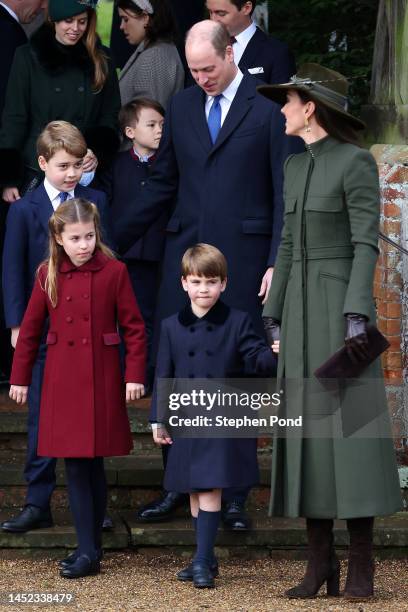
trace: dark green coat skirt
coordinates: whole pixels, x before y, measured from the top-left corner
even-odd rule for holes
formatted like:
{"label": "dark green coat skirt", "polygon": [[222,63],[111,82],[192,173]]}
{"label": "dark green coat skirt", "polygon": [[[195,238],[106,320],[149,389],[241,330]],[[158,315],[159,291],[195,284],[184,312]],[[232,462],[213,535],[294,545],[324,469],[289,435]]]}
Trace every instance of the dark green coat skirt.
{"label": "dark green coat skirt", "polygon": [[274,439],[270,508],[272,515],[317,518],[350,518],[391,514],[401,508],[401,496],[393,442],[391,434],[380,361],[372,363],[358,379],[329,392],[325,390],[313,375],[314,371],[345,343],[345,313],[363,313],[374,325],[376,317],[372,292],[374,272],[378,253],[379,189],[376,164],[370,153],[353,145],[341,143],[328,137],[308,146],[306,153],[289,157],[285,166],[285,214],[282,240],[276,263],[271,290],[263,314],[281,321],[281,335],[278,378],[285,388],[282,416],[304,418],[301,431],[287,430],[287,435]]}

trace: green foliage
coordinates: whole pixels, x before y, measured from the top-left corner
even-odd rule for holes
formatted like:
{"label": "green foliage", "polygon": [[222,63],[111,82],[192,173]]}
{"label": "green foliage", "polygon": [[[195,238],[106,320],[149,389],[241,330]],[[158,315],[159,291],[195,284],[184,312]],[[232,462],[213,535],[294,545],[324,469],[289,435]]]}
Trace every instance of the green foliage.
{"label": "green foliage", "polygon": [[305,62],[316,62],[338,71],[351,79],[350,98],[351,110],[358,114],[359,108],[368,101],[372,58],[378,6],[378,0],[269,0],[270,32],[288,43],[296,58],[298,66]]}
{"label": "green foliage", "polygon": [[110,43],[110,37],[114,4],[113,0],[101,0],[97,7],[97,27],[98,33],[104,45],[109,47]]}

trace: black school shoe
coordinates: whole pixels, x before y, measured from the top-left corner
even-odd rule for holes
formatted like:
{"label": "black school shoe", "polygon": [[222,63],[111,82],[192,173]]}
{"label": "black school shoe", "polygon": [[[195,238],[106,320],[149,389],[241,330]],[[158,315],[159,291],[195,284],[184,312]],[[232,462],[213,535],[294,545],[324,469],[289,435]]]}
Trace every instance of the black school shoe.
{"label": "black school shoe", "polygon": [[222,509],[222,521],[225,528],[230,530],[237,531],[244,531],[249,530],[251,525],[249,517],[244,507],[243,503],[237,501],[233,501],[225,504]]}
{"label": "black school shoe", "polygon": [[[78,549],[77,549],[66,557],[58,562],[58,565],[60,569],[64,569],[71,566],[74,562],[78,559],[79,555]],[[97,559],[100,563],[103,557],[103,551],[104,550],[100,549],[97,554]]]}
{"label": "black school shoe", "polygon": [[[177,574],[177,579],[181,581],[193,581],[193,568],[194,562],[192,561],[187,567],[181,570]],[[219,577],[219,572],[218,561],[215,559],[213,563],[210,564],[209,569],[212,574],[213,578]]]}
{"label": "black school shoe", "polygon": [[170,492],[164,491],[160,498],[157,499],[141,508],[137,513],[137,520],[141,522],[156,522],[163,521],[171,517],[177,508],[186,504],[188,499],[188,495],[174,492]]}
{"label": "black school shoe", "polygon": [[86,555],[81,555],[71,564],[67,567],[60,570],[60,576],[64,578],[72,579],[79,578],[91,575],[95,575],[100,573],[100,560],[92,560]]}
{"label": "black school shoe", "polygon": [[54,525],[51,513],[49,509],[45,510],[36,506],[30,505],[26,505],[17,517],[11,519],[2,523],[0,528],[4,531],[14,533],[24,533],[31,530],[37,529],[48,528]]}
{"label": "black school shoe", "polygon": [[193,579],[193,583],[196,588],[214,588],[215,586],[214,577],[209,565],[207,563],[192,561]]}

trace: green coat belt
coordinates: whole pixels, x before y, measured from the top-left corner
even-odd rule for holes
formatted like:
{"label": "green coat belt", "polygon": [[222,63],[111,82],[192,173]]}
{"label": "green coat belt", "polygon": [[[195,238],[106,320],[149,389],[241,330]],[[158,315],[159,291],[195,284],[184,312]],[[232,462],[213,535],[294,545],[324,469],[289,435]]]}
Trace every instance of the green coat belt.
{"label": "green coat belt", "polygon": [[347,518],[388,514],[400,508],[401,498],[393,442],[391,438],[380,360],[375,361],[359,378],[335,393],[327,393],[312,373],[344,344],[345,328],[344,313],[364,314],[374,325],[376,316],[372,290],[377,254],[380,202],[377,166],[370,153],[353,145],[341,143],[329,136],[309,146],[305,153],[289,157],[285,166],[285,207],[284,226],[270,293],[263,314],[281,321],[281,339],[278,370],[278,378],[286,383],[282,414],[287,417],[302,417],[302,431],[274,441],[272,473],[271,510],[273,514],[314,518]]}

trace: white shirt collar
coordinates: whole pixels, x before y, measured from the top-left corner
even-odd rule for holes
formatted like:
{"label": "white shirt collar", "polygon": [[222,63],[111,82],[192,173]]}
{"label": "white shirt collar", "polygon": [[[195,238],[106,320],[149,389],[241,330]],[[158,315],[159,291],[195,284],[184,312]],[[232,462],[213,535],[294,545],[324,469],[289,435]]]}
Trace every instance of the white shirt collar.
{"label": "white shirt collar", "polygon": [[[45,176],[44,183],[44,187],[54,209],[56,210],[60,203],[60,195],[61,191],[57,189],[50,183]],[[75,197],[73,189],[67,193],[69,193],[68,199],[71,199]]]}
{"label": "white shirt collar", "polygon": [[7,5],[2,2],[0,2],[0,4],[18,23],[20,23],[19,19],[16,13]]}
{"label": "white shirt collar", "polygon": [[235,38],[238,44],[245,48],[255,33],[256,31],[256,26],[253,21],[247,28],[237,35],[236,34]]}
{"label": "white shirt collar", "polygon": [[[222,93],[222,94],[231,104],[235,96],[243,78],[243,74],[239,68],[236,75],[233,80]],[[207,96],[207,101],[212,101],[214,98],[214,96]]]}

